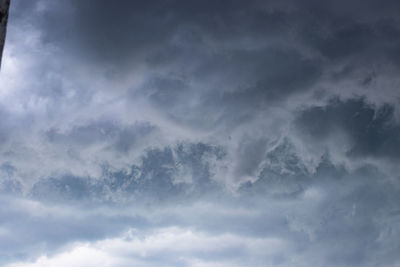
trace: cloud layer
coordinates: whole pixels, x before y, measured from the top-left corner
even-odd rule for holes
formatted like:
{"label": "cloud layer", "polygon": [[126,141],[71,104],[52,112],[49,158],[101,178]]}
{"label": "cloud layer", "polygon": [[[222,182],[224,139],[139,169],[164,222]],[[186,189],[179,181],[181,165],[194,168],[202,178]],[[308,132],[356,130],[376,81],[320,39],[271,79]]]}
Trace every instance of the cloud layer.
{"label": "cloud layer", "polygon": [[362,1],[226,1],[113,1],[19,1],[15,0],[11,6],[8,34],[0,80],[0,166],[0,265],[10,266],[184,266],[395,266],[399,264],[399,160],[400,130],[398,104],[400,28],[398,14],[400,6],[396,1],[388,1],[383,5],[374,0]]}

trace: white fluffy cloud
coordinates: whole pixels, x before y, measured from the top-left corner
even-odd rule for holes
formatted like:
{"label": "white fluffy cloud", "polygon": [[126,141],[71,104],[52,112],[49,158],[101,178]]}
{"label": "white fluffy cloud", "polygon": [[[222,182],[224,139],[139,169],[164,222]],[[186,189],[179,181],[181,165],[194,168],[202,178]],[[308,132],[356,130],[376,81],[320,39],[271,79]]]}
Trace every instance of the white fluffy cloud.
{"label": "white fluffy cloud", "polygon": [[98,264],[102,266],[172,266],[243,266],[244,262],[240,259],[240,255],[248,255],[252,260],[245,264],[255,264],[255,266],[273,261],[274,255],[281,253],[287,248],[283,239],[242,237],[229,234],[215,235],[211,236],[200,232],[172,227],[157,230],[148,235],[144,236],[137,230],[131,229],[121,236],[92,243],[78,243],[70,245],[62,251],[51,256],[43,256],[31,263],[12,263],[6,267],[65,266],[92,266]]}

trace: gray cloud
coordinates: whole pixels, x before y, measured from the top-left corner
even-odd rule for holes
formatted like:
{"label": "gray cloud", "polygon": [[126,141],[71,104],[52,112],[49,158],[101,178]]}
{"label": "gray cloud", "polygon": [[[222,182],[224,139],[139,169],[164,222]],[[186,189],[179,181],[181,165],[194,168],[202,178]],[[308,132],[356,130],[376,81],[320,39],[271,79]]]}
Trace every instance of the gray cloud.
{"label": "gray cloud", "polygon": [[53,177],[43,178],[34,184],[29,193],[32,198],[52,202],[88,202],[111,203],[122,203],[134,201],[141,201],[152,203],[158,203],[166,201],[191,201],[205,194],[214,194],[216,190],[221,190],[221,186],[214,179],[209,161],[222,160],[225,155],[221,148],[199,143],[197,144],[179,144],[175,148],[153,149],[147,151],[142,157],[140,165],[131,165],[129,170],[115,170],[108,165],[102,166],[102,177],[79,177],[68,175],[60,177]]}
{"label": "gray cloud", "polygon": [[303,111],[297,119],[297,123],[303,132],[315,138],[320,139],[328,138],[333,135],[338,131],[343,131],[351,140],[351,145],[347,152],[349,156],[362,156],[389,157],[398,158],[399,154],[396,148],[399,143],[400,129],[394,117],[394,107],[388,104],[379,107],[375,107],[365,102],[365,99],[352,99],[344,101],[338,99],[334,99],[329,102],[327,106],[319,107],[313,107]]}
{"label": "gray cloud", "polygon": [[59,143],[67,145],[76,145],[77,147],[88,146],[98,143],[109,143],[111,148],[117,151],[126,153],[145,137],[155,130],[155,127],[145,123],[138,123],[125,128],[110,121],[103,120],[103,121],[96,122],[81,126],[77,126],[66,133],[61,133],[56,129],[52,128],[45,133],[45,134],[50,143]]}
{"label": "gray cloud", "polygon": [[[398,227],[395,223],[398,206],[398,187],[374,166],[364,166],[354,171],[344,170],[342,166],[333,165],[328,158],[323,158],[316,173],[293,174],[288,176],[279,175],[273,160],[267,168],[275,169],[275,179],[281,179],[273,181],[271,174],[265,176],[251,186],[258,190],[264,188],[262,191],[249,191],[251,187],[243,191],[238,195],[226,194],[208,195],[207,200],[202,197],[190,202],[184,197],[178,202],[164,199],[162,203],[143,203],[143,201],[111,206],[77,202],[73,205],[58,204],[58,205],[24,201],[16,202],[4,211],[11,215],[4,222],[2,226],[16,236],[26,236],[24,224],[30,224],[30,229],[35,228],[35,235],[28,239],[24,239],[24,245],[10,241],[7,250],[2,250],[5,255],[12,255],[11,261],[33,257],[45,250],[50,257],[64,251],[61,247],[74,241],[93,242],[112,236],[117,236],[128,229],[136,229],[136,235],[142,236],[142,240],[154,240],[153,233],[166,227],[177,227],[183,231],[190,228],[193,233],[203,233],[214,238],[225,235],[230,235],[251,242],[273,239],[285,245],[270,254],[258,254],[254,251],[232,246],[224,252],[207,253],[201,250],[186,256],[190,258],[194,257],[205,262],[211,261],[222,262],[229,259],[237,259],[242,264],[249,262],[273,262],[277,265],[290,266],[294,260],[301,266],[306,266],[311,258],[319,264],[330,266],[373,266],[377,264],[396,264],[396,255],[390,252],[398,237]],[[168,256],[167,252],[159,251],[142,258],[148,265],[161,260],[164,266],[173,265],[177,257]],[[286,189],[295,179],[301,184],[302,190],[294,195],[286,194],[269,194],[279,184]],[[287,151],[287,144],[271,153],[270,158],[289,153],[297,154],[296,150]],[[301,165],[300,159],[294,160],[289,158],[287,164]],[[163,162],[166,156],[165,152],[159,152],[157,157]],[[134,262],[138,257],[134,254],[127,256],[130,262]],[[154,167],[155,176],[149,179],[159,179],[158,168]],[[336,171],[342,175],[331,177],[325,173],[332,174]],[[56,193],[54,197],[62,199],[64,195]],[[72,184],[75,179],[62,179]],[[43,244],[40,248],[36,247],[38,241]],[[268,182],[263,188],[261,181]],[[65,188],[60,183],[58,188]],[[49,191],[54,192],[57,186]]]}
{"label": "gray cloud", "polygon": [[398,266],[399,214],[398,151],[399,142],[398,103],[399,39],[398,13],[400,6],[396,1],[388,1],[383,5],[377,1],[236,1],[112,1],[16,1],[12,3],[7,42],[0,79],[0,264],[14,266],[85,266],[85,259],[94,266],[97,259],[110,266],[322,266]]}

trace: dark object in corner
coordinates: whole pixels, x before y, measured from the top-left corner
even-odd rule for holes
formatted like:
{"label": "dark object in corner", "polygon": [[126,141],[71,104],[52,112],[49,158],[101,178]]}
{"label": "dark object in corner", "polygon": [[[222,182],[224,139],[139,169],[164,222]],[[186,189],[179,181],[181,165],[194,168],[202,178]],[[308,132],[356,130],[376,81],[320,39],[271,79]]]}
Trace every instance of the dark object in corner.
{"label": "dark object in corner", "polygon": [[1,68],[1,63],[4,45],[5,44],[6,30],[8,17],[8,13],[10,4],[10,0],[0,0],[0,66]]}

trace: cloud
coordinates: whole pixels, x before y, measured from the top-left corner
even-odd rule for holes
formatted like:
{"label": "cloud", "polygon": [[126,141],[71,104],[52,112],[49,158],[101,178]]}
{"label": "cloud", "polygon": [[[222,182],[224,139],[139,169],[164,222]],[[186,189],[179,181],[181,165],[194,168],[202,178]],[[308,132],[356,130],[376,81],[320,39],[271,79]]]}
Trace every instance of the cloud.
{"label": "cloud", "polygon": [[[102,240],[92,244],[77,244],[68,251],[49,257],[41,257],[36,262],[29,264],[20,263],[6,265],[12,267],[21,266],[88,266],[92,265],[95,261],[105,266],[126,266],[134,263],[137,266],[154,266],[154,264],[161,266],[204,266],[208,265],[221,266],[228,264],[232,266],[240,266],[241,263],[240,258],[247,254],[257,257],[278,254],[286,245],[284,241],[278,239],[242,238],[234,235],[226,234],[214,236],[210,236],[203,233],[179,228],[174,227],[170,228],[163,228],[152,233],[144,237],[137,237],[137,229],[131,229],[125,233],[120,237]],[[254,261],[254,265],[261,262]],[[261,247],[266,250],[260,250]]]}
{"label": "cloud", "polygon": [[303,111],[298,117],[297,122],[301,131],[313,138],[323,140],[332,136],[341,131],[350,139],[350,146],[347,151],[348,156],[361,157],[387,157],[397,159],[399,156],[395,148],[399,143],[399,127],[394,116],[395,112],[395,108],[391,105],[387,104],[380,107],[376,107],[367,103],[365,99],[351,99],[347,100],[333,99],[326,106],[318,107],[312,107]]}
{"label": "cloud", "polygon": [[[221,193],[199,197],[195,202],[183,198],[176,202],[146,203],[137,200],[123,204],[103,205],[80,202],[71,205],[66,202],[58,204],[11,198],[3,199],[11,205],[4,205],[0,213],[9,215],[2,225],[3,240],[7,240],[7,248],[2,249],[3,255],[13,256],[2,262],[17,266],[63,263],[66,259],[85,266],[96,261],[86,255],[98,255],[112,266],[124,266],[134,263],[145,266],[159,264],[166,266],[178,265],[193,266],[200,264],[230,265],[265,264],[291,266],[295,262],[300,266],[307,266],[311,260],[316,264],[327,266],[348,265],[363,266],[388,265],[396,263],[396,241],[400,232],[396,223],[398,210],[398,188],[391,179],[372,166],[366,166],[351,172],[329,163],[329,159],[323,159],[317,172],[300,181],[302,191],[295,194],[271,194],[278,184],[287,189],[295,177],[276,176],[281,180],[268,180],[271,176],[266,176],[253,186],[256,191],[240,191],[240,195]],[[341,176],[328,176],[335,173],[328,170],[341,171]],[[34,229],[35,235],[29,234]]]}
{"label": "cloud", "polygon": [[215,180],[211,163],[223,159],[225,153],[219,147],[215,147],[201,143],[195,144],[188,144],[182,143],[173,148],[153,149],[149,150],[142,156],[140,164],[132,164],[127,168],[117,169],[105,162],[101,167],[101,175],[97,177],[74,176],[70,174],[58,175],[43,178],[34,183],[28,194],[33,198],[48,202],[69,202],[73,203],[80,202],[117,203],[129,203],[133,201],[156,203],[182,201],[191,201],[200,197],[205,194],[214,194],[216,190],[221,189],[221,185]]}
{"label": "cloud", "polygon": [[183,1],[71,0],[60,2],[41,0],[12,2],[7,41],[0,78],[0,266],[95,265],[97,259],[110,266],[275,266],[395,266],[399,261],[398,151],[400,133],[398,121],[399,46],[398,1],[388,1],[383,5],[374,0],[328,1],[209,1],[190,3]]}

